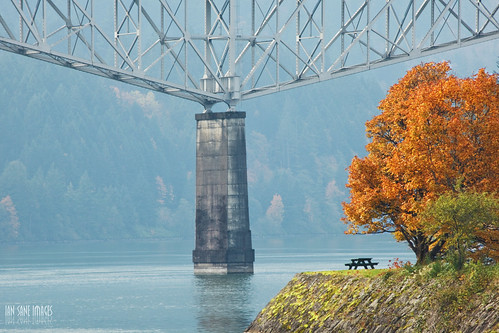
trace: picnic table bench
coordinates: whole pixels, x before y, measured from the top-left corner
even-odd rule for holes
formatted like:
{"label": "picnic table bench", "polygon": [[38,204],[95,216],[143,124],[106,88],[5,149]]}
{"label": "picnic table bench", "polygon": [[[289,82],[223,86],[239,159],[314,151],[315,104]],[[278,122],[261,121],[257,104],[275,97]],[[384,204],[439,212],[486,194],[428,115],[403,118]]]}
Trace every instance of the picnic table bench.
{"label": "picnic table bench", "polygon": [[372,258],[354,258],[356,259],[351,259],[351,263],[347,263],[344,265],[349,267],[349,270],[353,268],[356,269],[361,266],[365,268],[365,269],[369,269],[369,267],[374,270],[374,266],[379,264],[376,262],[371,262]]}

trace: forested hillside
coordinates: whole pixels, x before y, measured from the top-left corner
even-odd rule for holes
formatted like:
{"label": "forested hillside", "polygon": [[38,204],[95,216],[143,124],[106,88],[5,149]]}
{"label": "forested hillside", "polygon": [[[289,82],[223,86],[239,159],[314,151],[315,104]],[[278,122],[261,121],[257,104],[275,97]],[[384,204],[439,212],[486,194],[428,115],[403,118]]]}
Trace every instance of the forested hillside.
{"label": "forested hillside", "polygon": [[[195,183],[195,113],[203,112],[201,106],[172,97],[142,90],[116,82],[0,51],[0,241],[16,241],[167,237],[194,237]],[[239,110],[247,112],[246,126],[251,229],[254,235],[321,233],[342,233],[345,228],[339,220],[342,216],[341,203],[349,196],[344,186],[347,176],[345,169],[355,154],[364,154],[365,137],[364,123],[378,112],[376,106],[386,93],[386,89],[405,73],[407,66],[400,70],[353,76],[241,103]]]}
{"label": "forested hillside", "polygon": [[193,229],[194,177],[195,128],[192,113],[179,111],[182,107],[182,100],[175,100],[176,106],[161,105],[152,93],[127,90],[111,81],[5,53],[0,53],[0,171],[0,199],[10,197],[11,207],[3,206],[1,238],[12,240],[16,233],[6,231],[13,220],[18,219],[18,240],[96,239],[130,237],[157,237],[182,234]]}
{"label": "forested hillside", "polygon": [[342,217],[341,203],[349,196],[344,185],[347,179],[346,168],[355,154],[363,154],[366,141],[364,123],[377,112],[376,105],[385,92],[376,81],[353,76],[321,85],[315,85],[268,97],[249,103],[243,103],[242,107],[247,113],[248,179],[250,187],[250,209],[252,227],[256,232],[272,233],[342,233],[344,229],[343,224],[338,220]]}

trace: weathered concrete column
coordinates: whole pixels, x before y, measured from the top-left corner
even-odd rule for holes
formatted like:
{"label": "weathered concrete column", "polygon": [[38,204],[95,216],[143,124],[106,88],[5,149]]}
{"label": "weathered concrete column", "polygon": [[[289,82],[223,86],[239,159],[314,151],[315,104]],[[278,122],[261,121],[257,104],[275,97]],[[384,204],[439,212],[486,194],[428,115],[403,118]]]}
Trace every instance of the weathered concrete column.
{"label": "weathered concrete column", "polygon": [[196,247],[193,252],[194,274],[203,274],[253,273],[254,252],[252,248],[251,233],[249,226],[248,194],[246,156],[245,129],[245,112],[196,113],[197,129],[196,156]]}

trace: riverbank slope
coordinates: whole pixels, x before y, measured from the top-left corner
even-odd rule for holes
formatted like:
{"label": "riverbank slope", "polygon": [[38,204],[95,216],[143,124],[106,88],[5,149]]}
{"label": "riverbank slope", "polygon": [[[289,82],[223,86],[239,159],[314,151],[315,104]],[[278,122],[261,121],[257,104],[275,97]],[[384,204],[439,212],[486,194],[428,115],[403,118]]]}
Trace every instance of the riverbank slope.
{"label": "riverbank slope", "polygon": [[301,273],[296,275],[269,303],[258,315],[245,332],[400,332],[404,331],[417,332],[499,332],[499,326],[499,271],[497,266],[468,265],[461,271],[456,272],[449,264],[436,263],[417,269],[409,267],[394,270],[375,270]]}

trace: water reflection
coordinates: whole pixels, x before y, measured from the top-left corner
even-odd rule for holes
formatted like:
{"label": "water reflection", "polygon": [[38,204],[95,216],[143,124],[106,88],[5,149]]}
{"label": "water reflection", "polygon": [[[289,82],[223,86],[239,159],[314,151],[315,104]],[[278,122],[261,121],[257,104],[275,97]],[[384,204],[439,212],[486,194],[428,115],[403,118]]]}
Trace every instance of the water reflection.
{"label": "water reflection", "polygon": [[253,288],[252,283],[253,279],[253,275],[245,274],[232,274],[234,275],[207,276],[196,276],[194,280],[195,286],[195,301],[198,305],[197,321],[198,327],[198,332],[243,332],[249,325],[253,319],[253,314],[248,305],[252,304]]}

